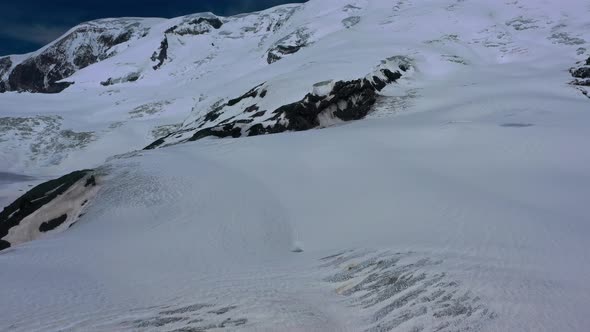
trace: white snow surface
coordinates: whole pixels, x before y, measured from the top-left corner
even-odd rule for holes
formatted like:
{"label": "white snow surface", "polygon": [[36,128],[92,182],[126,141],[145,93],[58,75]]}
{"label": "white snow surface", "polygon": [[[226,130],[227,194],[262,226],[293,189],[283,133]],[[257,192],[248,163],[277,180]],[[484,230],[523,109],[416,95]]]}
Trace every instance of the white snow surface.
{"label": "white snow surface", "polygon": [[[159,46],[165,30],[194,16],[156,21],[147,34],[113,57],[79,71],[70,78],[77,83],[57,95],[0,93],[1,117],[59,116],[62,128],[96,135],[90,142],[51,153],[52,158],[31,158],[30,144],[36,143],[35,133],[20,139],[13,135],[0,136],[0,171],[45,176],[96,166],[104,174],[99,191],[83,217],[68,230],[0,252],[0,331],[169,331],[200,327],[208,330],[393,331],[588,331],[590,327],[590,262],[589,239],[590,155],[590,100],[569,84],[568,68],[589,55],[579,49],[590,49],[590,5],[584,1],[458,1],[312,0],[306,4],[282,6],[258,13],[225,18],[222,28],[200,36],[168,36],[170,58],[156,71],[149,57]],[[271,109],[300,99],[319,82],[365,77],[383,60],[398,55],[413,59],[414,75],[384,89],[373,111],[366,119],[311,131],[234,139],[208,139],[106,159],[150,144],[155,126],[177,124],[189,129],[216,101],[238,97],[261,82],[269,89],[263,107]],[[306,47],[270,65],[265,61],[268,48],[302,28],[310,36]],[[139,81],[104,87],[99,81],[140,72]],[[384,276],[384,282],[361,287],[362,280]],[[148,103],[155,112],[128,113]],[[280,28],[266,30],[269,23],[283,20]]]}

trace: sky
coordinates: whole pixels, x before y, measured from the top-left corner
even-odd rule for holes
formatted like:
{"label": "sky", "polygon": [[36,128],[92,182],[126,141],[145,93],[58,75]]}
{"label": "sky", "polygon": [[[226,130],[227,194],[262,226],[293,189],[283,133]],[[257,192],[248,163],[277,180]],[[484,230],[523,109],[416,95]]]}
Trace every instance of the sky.
{"label": "sky", "polygon": [[175,17],[194,13],[210,11],[218,15],[225,16],[264,9],[281,4],[299,2],[305,2],[305,0],[3,0],[0,9],[0,55],[19,54],[33,51],[54,40],[73,26],[86,21],[100,18],[129,16],[140,17]]}

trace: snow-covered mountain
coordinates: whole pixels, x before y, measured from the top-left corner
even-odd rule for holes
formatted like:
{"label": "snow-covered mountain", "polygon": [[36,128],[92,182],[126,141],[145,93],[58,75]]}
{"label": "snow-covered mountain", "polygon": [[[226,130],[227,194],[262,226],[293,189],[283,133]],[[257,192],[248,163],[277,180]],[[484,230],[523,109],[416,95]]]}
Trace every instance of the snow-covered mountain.
{"label": "snow-covered mountain", "polygon": [[584,143],[590,140],[590,5],[584,1],[384,0],[313,0],[230,17],[201,13],[170,19],[148,18],[103,19],[82,24],[35,53],[0,57],[0,203],[6,207],[0,214],[1,313],[0,330],[55,331],[351,330],[382,331],[586,331],[590,323],[586,310],[590,304],[590,261],[586,244],[590,226],[586,197],[590,197],[590,154]]}

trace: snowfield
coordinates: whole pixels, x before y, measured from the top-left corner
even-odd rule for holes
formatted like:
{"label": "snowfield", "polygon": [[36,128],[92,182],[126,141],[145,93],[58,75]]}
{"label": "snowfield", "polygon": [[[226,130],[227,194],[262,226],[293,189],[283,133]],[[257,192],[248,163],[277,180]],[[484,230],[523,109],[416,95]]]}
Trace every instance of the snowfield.
{"label": "snowfield", "polygon": [[[58,94],[0,93],[0,166],[2,203],[37,182],[78,169],[93,168],[99,184],[88,196],[92,198],[77,221],[67,219],[69,229],[0,251],[0,330],[19,331],[575,331],[590,330],[590,211],[590,149],[590,104],[584,84],[574,84],[570,67],[585,68],[590,48],[590,7],[585,1],[458,1],[312,0],[306,4],[282,6],[253,14],[224,18],[219,28],[214,16],[197,14],[170,20],[148,19],[149,31],[110,57],[79,70],[64,81],[76,82]],[[337,95],[334,82],[369,78],[383,61],[396,56],[410,60],[407,73],[397,65],[388,68],[401,74],[365,101],[353,93],[342,105],[315,115],[318,125],[308,129],[249,137],[243,126],[237,138],[202,137],[188,142],[201,129],[223,125],[222,121],[248,120],[252,105],[269,112],[245,124],[271,126],[270,112],[304,99]],[[336,114],[357,110],[362,102],[370,103],[370,112],[359,121],[345,121]],[[49,205],[56,214],[80,199],[61,196]],[[100,82],[132,73],[139,73],[138,80],[103,86]],[[166,143],[151,150],[140,150],[163,136]],[[37,227],[42,220],[34,216],[19,228]],[[235,100],[260,85],[266,92]],[[159,68],[163,36],[167,39],[167,53]],[[78,134],[63,136],[64,129]]]}

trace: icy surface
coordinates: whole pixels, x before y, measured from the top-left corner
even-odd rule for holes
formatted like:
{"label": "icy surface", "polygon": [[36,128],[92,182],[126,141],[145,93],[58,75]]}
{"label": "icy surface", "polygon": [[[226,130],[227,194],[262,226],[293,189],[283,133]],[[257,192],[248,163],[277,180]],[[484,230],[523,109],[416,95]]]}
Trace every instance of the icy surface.
{"label": "icy surface", "polygon": [[[255,14],[224,18],[222,27],[197,35],[168,34],[168,57],[157,71],[150,57],[159,47],[167,29],[204,15],[164,20],[152,26],[149,34],[112,57],[76,72],[70,79],[76,83],[58,95],[0,93],[0,115],[20,124],[0,138],[0,171],[44,176],[99,165],[108,157],[124,153],[101,166],[103,184],[83,218],[67,231],[0,252],[0,331],[171,331],[228,330],[371,331],[587,331],[590,324],[590,264],[589,239],[590,155],[590,100],[571,85],[570,67],[587,58],[590,7],[583,1],[457,1],[313,0],[303,5],[283,6]],[[215,103],[239,96],[261,83],[271,88],[258,106],[269,109],[299,100],[319,82],[364,78],[381,60],[397,55],[411,58],[416,69],[412,76],[384,89],[368,118],[319,130],[235,139],[206,139],[150,151],[127,153],[151,143],[156,136],[194,127]],[[305,27],[305,46],[269,65],[267,52],[279,43],[297,43],[289,37]],[[43,131],[57,137],[62,130],[92,134],[90,140],[41,140]],[[132,73],[142,73],[137,81],[102,86],[100,82]],[[29,153],[36,141],[56,150],[46,155]]]}

